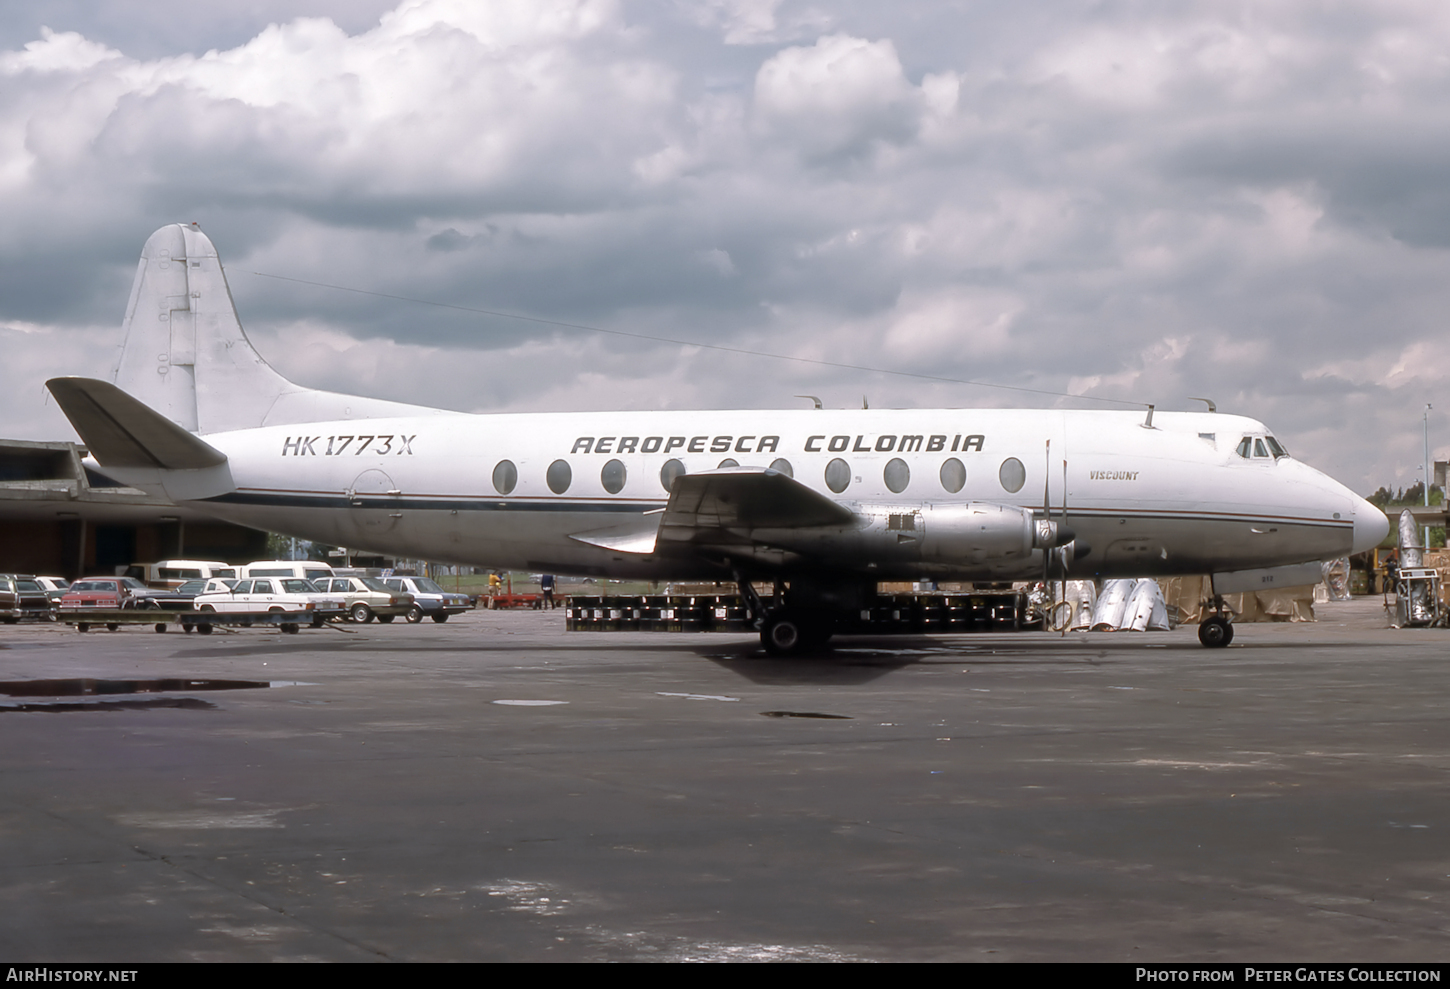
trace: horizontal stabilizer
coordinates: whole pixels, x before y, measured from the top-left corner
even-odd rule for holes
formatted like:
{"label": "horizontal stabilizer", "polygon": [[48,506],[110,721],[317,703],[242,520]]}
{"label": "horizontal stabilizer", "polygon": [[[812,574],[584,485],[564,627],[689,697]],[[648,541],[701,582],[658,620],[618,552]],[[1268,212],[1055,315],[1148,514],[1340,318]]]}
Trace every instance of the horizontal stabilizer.
{"label": "horizontal stabilizer", "polygon": [[103,467],[145,467],[172,470],[198,470],[225,464],[227,456],[109,382],[79,377],[62,377],[49,380],[47,386],[91,453]]}
{"label": "horizontal stabilizer", "polygon": [[692,541],[726,529],[740,535],[751,529],[786,529],[848,525],[856,521],[856,515],[851,510],[777,471],[765,468],[740,467],[720,469],[679,476],[672,485],[670,498],[661,522],[659,537],[676,541]]}

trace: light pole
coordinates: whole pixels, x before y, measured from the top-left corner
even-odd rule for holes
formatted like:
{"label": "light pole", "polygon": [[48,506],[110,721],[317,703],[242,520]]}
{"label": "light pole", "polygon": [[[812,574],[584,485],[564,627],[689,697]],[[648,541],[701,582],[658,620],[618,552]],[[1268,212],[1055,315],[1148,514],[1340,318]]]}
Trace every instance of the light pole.
{"label": "light pole", "polygon": [[[1431,403],[1426,403],[1424,415],[1424,484],[1423,488],[1424,504],[1427,509],[1430,505],[1430,487],[1432,475],[1430,468],[1430,459],[1428,435],[1428,414],[1432,407]],[[1428,520],[1423,528],[1422,545],[1428,549],[1429,543],[1429,524]]]}

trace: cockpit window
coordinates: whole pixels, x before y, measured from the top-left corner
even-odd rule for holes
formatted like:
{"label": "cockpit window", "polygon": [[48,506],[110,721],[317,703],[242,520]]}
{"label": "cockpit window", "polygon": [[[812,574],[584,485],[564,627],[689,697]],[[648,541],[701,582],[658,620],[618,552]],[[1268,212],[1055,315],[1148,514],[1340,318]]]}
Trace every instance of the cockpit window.
{"label": "cockpit window", "polygon": [[1276,460],[1289,456],[1288,451],[1272,436],[1266,435],[1261,437],[1255,436],[1244,436],[1236,446],[1235,451],[1241,458],[1268,459],[1272,458]]}

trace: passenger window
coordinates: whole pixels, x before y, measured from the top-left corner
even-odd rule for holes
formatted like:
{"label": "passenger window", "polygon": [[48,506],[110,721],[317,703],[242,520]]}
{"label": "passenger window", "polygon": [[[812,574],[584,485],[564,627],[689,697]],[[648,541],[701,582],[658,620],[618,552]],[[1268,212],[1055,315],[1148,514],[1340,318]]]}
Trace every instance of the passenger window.
{"label": "passenger window", "polygon": [[789,477],[793,478],[793,468],[789,461],[783,458],[779,458],[770,463],[770,469]]}
{"label": "passenger window", "polygon": [[665,491],[669,492],[675,479],[685,474],[687,469],[679,459],[670,459],[662,467],[660,473],[660,482]]}
{"label": "passenger window", "polygon": [[836,457],[827,466],[825,472],[825,480],[828,487],[834,493],[841,493],[850,485],[851,473],[849,465],[842,459]]}
{"label": "passenger window", "polygon": [[569,464],[563,460],[555,460],[549,467],[546,473],[546,482],[551,491],[556,494],[564,494],[570,486],[572,479],[572,471]]}
{"label": "passenger window", "polygon": [[498,494],[507,495],[513,491],[517,483],[517,468],[510,460],[502,460],[495,466],[492,477],[493,484]]}
{"label": "passenger window", "polygon": [[899,458],[894,458],[884,467],[883,476],[886,486],[894,493],[900,493],[904,491],[910,482],[910,472],[909,467],[905,461]]}
{"label": "passenger window", "polygon": [[601,472],[601,484],[609,494],[618,494],[625,485],[627,473],[625,465],[617,459],[612,459],[605,464]]}
{"label": "passenger window", "polygon": [[940,471],[940,481],[944,490],[954,494],[961,491],[965,483],[966,473],[963,463],[958,458],[950,458],[942,464]]}
{"label": "passenger window", "polygon": [[717,465],[717,469],[735,468],[739,466],[739,462],[732,458],[728,458],[723,460]]}
{"label": "passenger window", "polygon": [[999,481],[1004,490],[1010,493],[1015,493],[1021,490],[1026,480],[1025,468],[1021,461],[1016,458],[1009,458],[1003,462],[999,470]]}

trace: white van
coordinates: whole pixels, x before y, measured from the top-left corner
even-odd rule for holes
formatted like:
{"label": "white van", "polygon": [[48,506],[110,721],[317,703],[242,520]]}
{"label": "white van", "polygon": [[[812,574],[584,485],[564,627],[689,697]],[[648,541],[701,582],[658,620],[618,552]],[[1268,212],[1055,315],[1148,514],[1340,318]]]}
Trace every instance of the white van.
{"label": "white van", "polygon": [[133,577],[152,587],[173,589],[189,579],[238,578],[238,566],[218,561],[205,561],[173,559],[150,563],[136,563],[125,569],[122,575]]}
{"label": "white van", "polygon": [[239,576],[244,579],[262,577],[290,577],[314,580],[333,577],[333,570],[328,564],[315,561],[258,561],[241,566]]}

